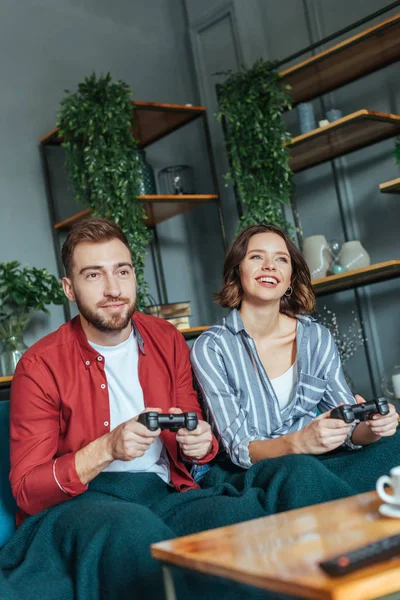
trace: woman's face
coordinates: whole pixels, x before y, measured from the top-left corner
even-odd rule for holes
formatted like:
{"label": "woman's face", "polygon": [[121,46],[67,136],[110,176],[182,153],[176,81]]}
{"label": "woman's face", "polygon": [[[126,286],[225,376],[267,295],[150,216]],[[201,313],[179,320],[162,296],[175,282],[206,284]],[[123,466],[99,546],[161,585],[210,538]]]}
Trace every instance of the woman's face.
{"label": "woman's face", "polygon": [[279,301],[291,284],[292,268],[290,255],[284,239],[277,234],[270,232],[256,234],[250,238],[246,254],[239,267],[241,283],[244,292],[243,299],[247,301],[252,301],[257,303],[275,300]]}

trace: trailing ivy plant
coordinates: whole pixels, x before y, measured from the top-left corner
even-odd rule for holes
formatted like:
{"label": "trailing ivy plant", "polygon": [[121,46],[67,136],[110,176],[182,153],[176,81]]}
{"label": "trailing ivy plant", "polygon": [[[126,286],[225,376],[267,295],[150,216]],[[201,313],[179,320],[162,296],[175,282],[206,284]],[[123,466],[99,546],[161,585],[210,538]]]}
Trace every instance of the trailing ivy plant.
{"label": "trailing ivy plant", "polygon": [[131,249],[138,285],[138,293],[137,304],[138,308],[144,309],[148,288],[144,278],[144,267],[146,250],[151,238],[149,230],[145,224],[146,215],[142,203],[137,200],[141,178],[141,168],[136,141],[132,135],[133,119],[133,107],[130,87],[123,81],[112,82],[110,74],[97,77],[94,73],[79,84],[76,92],[65,91],[69,95],[62,100],[58,118],[58,122],[65,152],[67,170],[76,199],[89,205],[93,210],[93,215],[115,222],[124,231]]}
{"label": "trailing ivy plant", "polygon": [[241,71],[236,73],[228,72],[229,77],[224,83],[218,86],[218,108],[217,117],[220,122],[225,119],[227,149],[232,170],[226,176],[227,181],[234,184],[240,200],[245,208],[245,213],[239,223],[238,232],[251,224],[272,223],[288,231],[292,228],[285,218],[283,205],[290,202],[292,184],[288,150],[286,144],[290,139],[282,119],[282,112],[292,107],[288,93],[289,86],[284,86],[279,75],[274,69],[276,63],[259,59],[251,68],[243,67]]}
{"label": "trailing ivy plant", "polygon": [[394,158],[395,156],[396,163],[400,165],[400,138],[396,140],[396,144],[395,151],[393,152]]}

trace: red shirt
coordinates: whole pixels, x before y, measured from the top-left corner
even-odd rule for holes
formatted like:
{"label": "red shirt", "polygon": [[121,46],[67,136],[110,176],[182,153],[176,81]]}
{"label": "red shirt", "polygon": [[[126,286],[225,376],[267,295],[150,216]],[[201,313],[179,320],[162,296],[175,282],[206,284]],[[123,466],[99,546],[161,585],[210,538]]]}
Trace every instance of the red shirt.
{"label": "red shirt", "polygon": [[[34,514],[86,491],[88,486],[80,482],[75,465],[75,452],[110,431],[110,412],[108,386],[104,366],[104,358],[90,346],[81,325],[80,318],[76,317],[36,343],[24,353],[16,369],[11,390],[10,438],[11,466],[10,480],[15,499],[21,510],[16,519],[19,525],[28,514]],[[146,406],[159,407],[166,413],[170,407],[180,407],[184,412],[193,411],[203,418],[197,395],[193,388],[193,378],[189,358],[189,349],[181,333],[165,320],[135,312],[133,324],[139,346],[139,378]],[[169,456],[171,482],[179,492],[197,488],[181,457],[175,433],[165,430],[160,434]],[[206,463],[216,455],[218,448],[217,440],[213,437],[212,451],[198,463]]]}

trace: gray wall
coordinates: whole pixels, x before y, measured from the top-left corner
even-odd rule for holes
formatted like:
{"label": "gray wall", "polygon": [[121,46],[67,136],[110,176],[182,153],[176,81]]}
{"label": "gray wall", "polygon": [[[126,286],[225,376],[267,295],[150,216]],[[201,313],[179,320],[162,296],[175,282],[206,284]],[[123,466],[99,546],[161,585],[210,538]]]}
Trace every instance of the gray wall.
{"label": "gray wall", "polygon": [[[215,91],[215,72],[238,68],[242,62],[250,65],[258,58],[279,60],[389,4],[380,0],[365,0],[362,4],[345,0],[282,0],[278,2],[271,0],[209,0],[199,3],[194,0],[186,0],[201,97],[209,109],[216,106]],[[379,183],[399,176],[393,157],[394,140],[388,140],[334,161],[338,176],[337,183],[343,206],[350,239],[360,239],[370,254],[372,263],[400,257],[400,242],[397,225],[400,218],[399,197],[379,194]],[[396,280],[361,289],[359,294],[372,366],[372,380],[379,393],[381,375],[400,362],[400,335],[398,305],[400,281]],[[305,236],[322,233],[329,239],[344,238],[331,162],[295,175],[296,198]],[[345,87],[314,102],[317,118],[322,118],[325,108],[338,107],[345,115],[362,108],[396,114],[400,114],[400,64],[395,64]],[[354,290],[320,299],[318,303],[319,308],[326,305],[335,310],[344,328],[351,321],[356,310],[356,298]],[[360,350],[346,365],[350,372],[357,390],[369,397],[373,392],[367,369],[367,358],[364,350]],[[219,124],[213,123],[215,145],[221,174],[227,166],[222,133]],[[236,222],[233,209],[233,193],[226,189],[223,197],[225,213],[232,230]],[[285,115],[288,130],[294,135],[299,134],[295,110]],[[356,29],[354,33],[388,17],[392,12]]]}
{"label": "gray wall", "polygon": [[[172,103],[198,103],[183,1],[175,0],[19,0],[2,0],[0,8],[0,78],[3,84],[0,99],[0,261],[12,260],[57,272],[38,144],[40,138],[55,126],[57,109],[66,89],[75,90],[78,82],[94,70],[98,73],[110,71],[114,79],[123,79],[131,85],[136,100]],[[193,324],[212,321],[216,317],[210,294],[216,289],[218,278],[209,274],[217,254],[219,264],[224,256],[218,230],[216,208],[210,205],[171,220],[158,227],[170,301],[191,299],[194,304]],[[212,192],[209,170],[205,158],[206,151],[201,126],[195,123],[149,148],[148,158],[157,170],[167,165],[186,163],[194,166],[198,190]],[[58,327],[64,320],[63,309],[52,307],[50,317],[38,313],[25,337],[28,344]],[[145,271],[154,296],[156,292],[150,256]],[[210,218],[210,226],[204,226],[204,215]],[[200,248],[209,248],[203,257]]]}

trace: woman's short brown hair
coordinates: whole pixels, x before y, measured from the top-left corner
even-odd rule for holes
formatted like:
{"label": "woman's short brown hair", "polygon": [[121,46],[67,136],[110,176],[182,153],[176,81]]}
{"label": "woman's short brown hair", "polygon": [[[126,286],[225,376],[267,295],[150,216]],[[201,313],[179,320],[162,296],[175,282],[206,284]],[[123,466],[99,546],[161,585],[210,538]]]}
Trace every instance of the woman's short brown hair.
{"label": "woman's short brown hair", "polygon": [[238,235],[232,243],[225,258],[223,274],[223,286],[221,291],[215,295],[217,304],[227,308],[239,308],[243,297],[243,290],[241,284],[239,267],[246,254],[249,240],[253,236],[260,233],[274,233],[283,238],[288,249],[292,265],[292,273],[291,286],[293,291],[290,296],[284,295],[281,299],[280,312],[293,316],[313,312],[315,305],[315,295],[312,287],[309,269],[301,253],[285,231],[274,225],[260,225],[249,226]]}
{"label": "woman's short brown hair", "polygon": [[62,260],[66,273],[69,278],[72,274],[73,260],[73,254],[76,247],[79,243],[87,242],[92,243],[98,243],[110,241],[114,239],[118,239],[130,250],[129,244],[125,235],[118,225],[102,218],[88,218],[80,221],[75,224],[70,231],[62,247]]}

